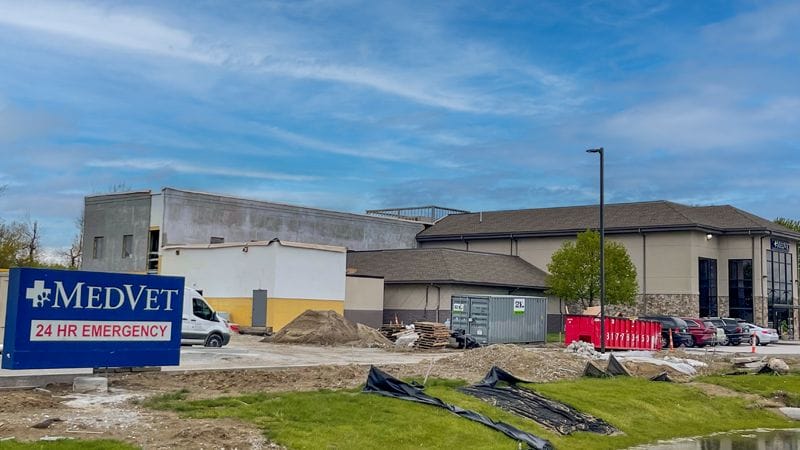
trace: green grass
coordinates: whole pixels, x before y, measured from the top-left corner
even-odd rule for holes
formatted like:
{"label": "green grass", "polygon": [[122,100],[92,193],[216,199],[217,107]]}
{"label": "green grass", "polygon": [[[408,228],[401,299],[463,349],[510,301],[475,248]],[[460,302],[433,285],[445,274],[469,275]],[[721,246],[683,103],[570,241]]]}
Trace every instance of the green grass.
{"label": "green grass", "polygon": [[766,398],[777,398],[782,401],[788,406],[796,407],[800,407],[800,373],[794,373],[784,376],[780,376],[764,374],[760,375],[720,375],[703,377],[697,380],[708,383],[716,384],[736,391],[761,395]]}
{"label": "green grass", "polygon": [[546,342],[549,343],[563,343],[563,333],[555,332],[548,332],[546,338]]}
{"label": "green grass", "polygon": [[117,441],[105,440],[79,440],[66,440],[47,442],[40,441],[25,443],[14,441],[4,441],[0,442],[0,449],[7,450],[129,450],[136,449],[137,447]]}
{"label": "green grass", "polygon": [[[515,443],[500,433],[433,407],[354,391],[323,391],[313,392],[270,393],[199,401],[186,401],[181,394],[152,399],[147,405],[154,408],[174,410],[189,418],[235,418],[255,423],[272,440],[293,449],[383,448],[402,449],[422,448],[431,449],[469,448],[482,449],[515,449]],[[543,429],[533,422],[498,409],[480,400],[456,391],[459,382],[432,380],[426,390],[429,394],[467,409],[471,409],[548,439],[559,449],[616,449],[673,437],[704,435],[715,432],[762,427],[786,428],[795,424],[768,411],[748,408],[747,402],[737,398],[708,396],[696,388],[678,384],[650,382],[642,379],[616,378],[599,380],[591,379],[532,385],[537,391],[605,419],[626,433],[619,436],[602,436],[586,433],[561,436]]]}

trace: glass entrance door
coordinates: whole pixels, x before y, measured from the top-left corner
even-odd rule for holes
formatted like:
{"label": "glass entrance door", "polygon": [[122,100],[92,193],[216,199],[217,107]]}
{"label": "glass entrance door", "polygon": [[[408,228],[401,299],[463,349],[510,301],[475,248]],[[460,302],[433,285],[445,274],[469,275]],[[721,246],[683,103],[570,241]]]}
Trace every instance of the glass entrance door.
{"label": "glass entrance door", "polygon": [[700,317],[712,317],[718,315],[717,290],[717,262],[715,259],[699,258],[699,313]]}

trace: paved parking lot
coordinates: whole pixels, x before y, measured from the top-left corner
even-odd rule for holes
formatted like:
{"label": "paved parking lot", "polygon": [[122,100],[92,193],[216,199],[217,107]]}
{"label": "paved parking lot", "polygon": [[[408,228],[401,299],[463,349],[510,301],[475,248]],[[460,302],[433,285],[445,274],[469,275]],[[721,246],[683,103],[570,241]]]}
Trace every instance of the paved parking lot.
{"label": "paved parking lot", "polygon": [[[756,346],[756,354],[765,355],[783,355],[800,356],[800,342],[795,343],[786,343],[770,344],[766,346]],[[694,353],[742,353],[751,354],[751,345],[743,343],[738,346],[723,346],[687,349],[687,352]]]}

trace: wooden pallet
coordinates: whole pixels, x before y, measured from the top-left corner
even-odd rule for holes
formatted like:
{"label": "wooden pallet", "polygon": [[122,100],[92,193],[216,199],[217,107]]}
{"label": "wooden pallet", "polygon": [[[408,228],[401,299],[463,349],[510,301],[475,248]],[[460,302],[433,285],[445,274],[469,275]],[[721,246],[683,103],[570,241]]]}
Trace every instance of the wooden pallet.
{"label": "wooden pallet", "polygon": [[428,349],[439,348],[447,346],[450,336],[450,331],[444,324],[432,322],[414,322],[415,331],[420,335],[420,337],[415,344],[416,347],[422,349]]}
{"label": "wooden pallet", "polygon": [[391,324],[384,324],[380,327],[379,332],[385,336],[385,337],[393,342],[397,339],[396,333],[397,334],[405,331],[405,325],[399,324],[389,323]]}

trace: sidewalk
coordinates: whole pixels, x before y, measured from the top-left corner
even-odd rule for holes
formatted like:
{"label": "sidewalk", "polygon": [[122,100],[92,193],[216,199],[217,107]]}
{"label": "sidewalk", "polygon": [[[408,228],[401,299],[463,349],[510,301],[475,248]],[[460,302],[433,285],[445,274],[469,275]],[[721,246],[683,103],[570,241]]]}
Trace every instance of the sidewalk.
{"label": "sidewalk", "polygon": [[800,340],[780,340],[776,343],[779,345],[800,345]]}

